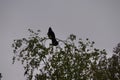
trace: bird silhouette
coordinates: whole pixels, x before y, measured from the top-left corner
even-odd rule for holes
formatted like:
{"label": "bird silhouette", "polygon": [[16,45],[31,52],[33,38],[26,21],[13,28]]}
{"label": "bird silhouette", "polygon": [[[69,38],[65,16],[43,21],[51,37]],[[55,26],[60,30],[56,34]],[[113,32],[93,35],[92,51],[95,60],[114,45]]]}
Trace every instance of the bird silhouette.
{"label": "bird silhouette", "polygon": [[56,39],[55,34],[52,29],[53,28],[49,27],[47,35],[48,35],[49,39],[53,40],[52,41],[52,45],[57,46],[58,45],[58,41]]}

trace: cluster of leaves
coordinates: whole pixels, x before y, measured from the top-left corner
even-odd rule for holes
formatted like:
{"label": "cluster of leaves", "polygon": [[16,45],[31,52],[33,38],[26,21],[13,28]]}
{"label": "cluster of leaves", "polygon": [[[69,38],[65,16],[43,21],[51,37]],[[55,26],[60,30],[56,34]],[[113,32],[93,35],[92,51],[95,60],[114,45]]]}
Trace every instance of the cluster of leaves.
{"label": "cluster of leaves", "polygon": [[28,80],[116,80],[120,79],[120,55],[116,55],[112,57],[107,59],[106,55],[107,55],[106,51],[104,50],[105,49],[101,50],[94,48],[94,44],[93,40],[92,42],[88,39],[84,40],[80,39],[79,38],[77,43],[76,40],[77,42],[76,36],[72,34],[65,40],[58,40],[61,44],[57,46],[54,46],[50,45],[46,46],[46,41],[49,39],[45,37],[41,37],[40,32],[39,30],[37,33],[36,33],[30,29],[28,30],[32,33],[31,34],[28,38],[25,38],[14,40],[14,42],[12,45],[14,49],[13,64],[16,60],[21,61],[25,71],[24,74]]}

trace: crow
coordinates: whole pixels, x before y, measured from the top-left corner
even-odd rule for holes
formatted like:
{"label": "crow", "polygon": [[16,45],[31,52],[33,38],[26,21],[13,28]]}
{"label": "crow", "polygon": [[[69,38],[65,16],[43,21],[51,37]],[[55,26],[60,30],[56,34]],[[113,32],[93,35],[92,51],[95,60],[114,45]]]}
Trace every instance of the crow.
{"label": "crow", "polygon": [[58,45],[58,41],[56,39],[54,32],[53,32],[51,27],[49,27],[47,35],[48,35],[49,39],[53,40],[52,41],[52,45],[57,46]]}

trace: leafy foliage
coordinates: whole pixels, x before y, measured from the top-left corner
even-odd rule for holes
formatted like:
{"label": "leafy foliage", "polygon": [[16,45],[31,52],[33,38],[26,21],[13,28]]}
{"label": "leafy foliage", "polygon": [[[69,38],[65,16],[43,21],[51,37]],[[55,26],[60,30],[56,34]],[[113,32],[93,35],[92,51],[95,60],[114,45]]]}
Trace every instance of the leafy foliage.
{"label": "leafy foliage", "polygon": [[[14,54],[13,59],[13,64],[16,60],[21,61],[25,71],[24,74],[27,78],[29,80],[119,80],[120,78],[120,62],[119,60],[118,62],[118,57],[120,61],[120,58],[119,56],[114,56],[110,58],[107,59],[106,55],[107,55],[106,51],[105,50],[101,50],[94,48],[94,43],[96,43],[92,41],[92,42],[87,38],[86,40],[78,39],[78,42],[76,42],[77,40],[76,36],[72,34],[65,40],[58,40],[61,44],[57,46],[53,46],[49,44],[47,47],[46,42],[49,39],[46,37],[41,37],[39,29],[36,33],[30,29],[29,28],[29,32],[32,34],[27,38],[25,38],[14,40],[14,42],[12,45]],[[116,78],[115,75],[118,75]]]}

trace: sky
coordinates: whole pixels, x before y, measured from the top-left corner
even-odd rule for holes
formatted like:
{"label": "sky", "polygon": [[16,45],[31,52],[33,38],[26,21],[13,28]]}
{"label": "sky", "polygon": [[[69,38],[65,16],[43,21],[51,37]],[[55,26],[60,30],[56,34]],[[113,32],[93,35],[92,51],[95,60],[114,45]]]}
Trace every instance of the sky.
{"label": "sky", "polygon": [[120,42],[120,35],[119,37],[120,31],[120,0],[0,0],[0,56],[0,72],[3,76],[3,80],[25,80],[23,68],[20,62],[16,62],[13,66],[12,62],[12,58],[13,54],[11,45],[13,42],[13,40],[27,36],[29,34],[27,30],[30,28],[34,30],[36,30],[40,29],[43,35],[47,37],[47,32],[49,27],[51,26],[55,33],[57,38],[64,40],[71,34],[74,34],[79,38],[85,39],[88,38],[92,41],[95,41],[95,47],[96,47],[100,49],[106,49],[106,50],[110,56],[111,55],[114,47]]}

